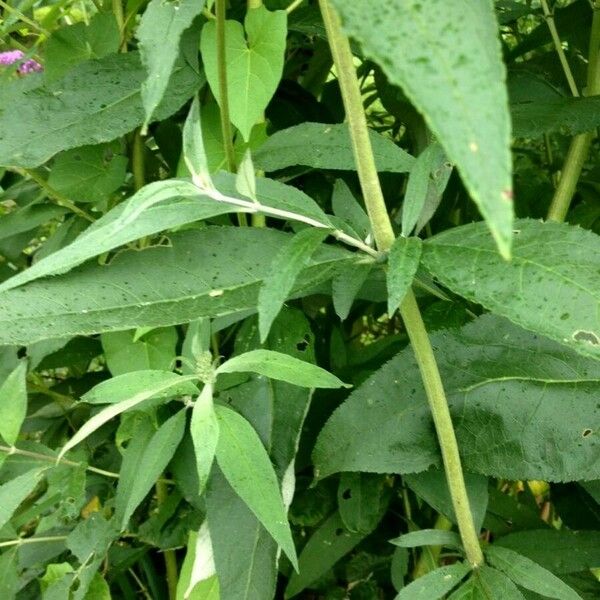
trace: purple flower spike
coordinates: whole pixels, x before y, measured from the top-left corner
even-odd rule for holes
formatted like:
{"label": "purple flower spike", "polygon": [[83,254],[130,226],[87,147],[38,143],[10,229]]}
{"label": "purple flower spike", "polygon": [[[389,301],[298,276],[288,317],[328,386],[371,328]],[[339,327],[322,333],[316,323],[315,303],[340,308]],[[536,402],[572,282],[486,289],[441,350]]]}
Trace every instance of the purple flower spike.
{"label": "purple flower spike", "polygon": [[[12,50],[10,51],[0,52],[0,66],[8,66],[20,61],[22,61],[25,55],[21,50]],[[28,74],[33,72],[42,71],[43,67],[36,61],[32,59],[27,59],[18,66],[17,71],[21,74]]]}

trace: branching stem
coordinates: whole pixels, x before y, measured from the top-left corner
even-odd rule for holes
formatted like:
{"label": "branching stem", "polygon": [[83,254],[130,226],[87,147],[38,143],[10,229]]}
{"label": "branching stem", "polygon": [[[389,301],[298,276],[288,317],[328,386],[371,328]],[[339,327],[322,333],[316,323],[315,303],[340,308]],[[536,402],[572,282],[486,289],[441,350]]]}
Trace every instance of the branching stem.
{"label": "branching stem", "polygon": [[[443,386],[431,344],[413,292],[409,291],[401,306],[400,311],[417,360],[431,409],[442,454],[446,475],[459,529],[468,561],[475,568],[484,562],[470,507],[455,434]],[[389,251],[395,238],[383,197],[375,165],[358,81],[348,38],[344,35],[339,18],[327,0],[319,1],[337,73],[350,131],[356,165],[362,190],[378,249],[384,252]]]}

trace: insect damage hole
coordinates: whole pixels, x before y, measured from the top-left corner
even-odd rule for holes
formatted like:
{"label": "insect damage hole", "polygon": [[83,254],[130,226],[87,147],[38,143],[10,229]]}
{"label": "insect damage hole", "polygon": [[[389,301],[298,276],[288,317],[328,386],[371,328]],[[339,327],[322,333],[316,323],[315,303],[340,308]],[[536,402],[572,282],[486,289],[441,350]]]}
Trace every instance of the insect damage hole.
{"label": "insect damage hole", "polygon": [[600,338],[593,332],[581,330],[577,330],[579,331],[574,332],[572,336],[573,340],[587,343],[593,345],[600,345]]}

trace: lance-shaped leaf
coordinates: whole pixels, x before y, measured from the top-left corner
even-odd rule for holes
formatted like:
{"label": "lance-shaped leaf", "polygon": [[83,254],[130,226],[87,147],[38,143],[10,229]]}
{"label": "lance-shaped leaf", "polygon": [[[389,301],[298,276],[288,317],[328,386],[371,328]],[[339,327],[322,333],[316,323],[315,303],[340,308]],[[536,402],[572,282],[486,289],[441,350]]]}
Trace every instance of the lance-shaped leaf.
{"label": "lance-shaped leaf", "polygon": [[231,486],[283,550],[297,570],[298,567],[296,553],[287,518],[287,514],[275,472],[265,449],[257,433],[247,420],[234,411],[223,406],[217,406],[216,409],[220,432],[216,455],[219,466]]}
{"label": "lance-shaped leaf", "polygon": [[195,95],[183,129],[183,154],[185,163],[195,182],[202,187],[207,187],[212,185],[207,155],[204,146],[202,129],[201,124],[200,105],[197,97]]}
{"label": "lance-shaped leaf", "polygon": [[387,280],[388,300],[388,315],[392,315],[402,302],[406,294],[410,288],[419,265],[422,248],[421,240],[415,237],[407,238],[399,236],[394,242],[390,250],[388,258]]}
{"label": "lance-shaped leaf", "polygon": [[589,231],[565,224],[522,219],[517,221],[512,262],[505,262],[498,256],[481,223],[455,228],[436,236],[423,245],[422,263],[437,279],[453,291],[524,327],[567,345],[580,353],[594,357],[600,357],[600,314],[598,307],[600,300],[600,237]]}
{"label": "lance-shaped leaf", "polygon": [[[262,6],[247,10],[244,24],[231,20],[225,21],[227,87],[229,91],[228,102],[231,121],[240,131],[245,140],[249,140],[251,128],[261,119],[263,112],[274,93],[282,75],[287,29],[287,19],[286,12],[281,10],[271,12]],[[211,90],[219,103],[221,103],[218,73],[216,23],[212,20],[203,26],[201,40],[201,51],[206,74]]]}
{"label": "lance-shaped leaf", "polygon": [[33,469],[0,485],[0,527],[4,527],[11,518],[14,512],[18,507],[37,486],[45,469]]}
{"label": "lance-shaped leaf", "polygon": [[185,409],[181,409],[166,421],[156,430],[151,426],[147,437],[135,430],[133,438],[127,448],[123,462],[115,502],[115,517],[121,529],[125,529],[130,518],[137,507],[148,493],[171,459],[184,434],[186,420]]}
{"label": "lance-shaped leaf", "polygon": [[147,77],[142,86],[141,94],[145,112],[144,129],[148,125],[165,93],[179,53],[179,46],[181,35],[191,24],[194,18],[200,14],[205,2],[200,0],[180,0],[176,2],[165,2],[161,0],[151,0],[142,15],[137,34],[142,62],[145,66],[147,71]]}
{"label": "lance-shaped leaf", "polygon": [[27,389],[26,385],[27,365],[27,361],[21,361],[17,367],[11,372],[0,386],[0,437],[8,444],[13,446],[17,440],[21,427],[26,415],[27,407]]}
{"label": "lance-shaped leaf", "polygon": [[371,0],[361,3],[331,0],[340,15],[344,29],[359,42],[365,54],[379,64],[393,84],[399,85],[423,116],[452,161],[456,164],[468,190],[487,222],[502,255],[510,256],[513,213],[511,183],[510,120],[503,62],[492,0],[470,1],[467,10],[462,0],[393,0],[382,3]]}
{"label": "lance-shaped leaf", "polygon": [[389,541],[398,547],[409,548],[424,546],[433,546],[438,545],[461,549],[462,545],[460,537],[456,532],[437,529],[425,529],[411,532]]}
{"label": "lance-shaped leaf", "polygon": [[[182,232],[171,236],[171,245],[147,248],[143,251],[123,252],[109,266],[85,265],[62,276],[30,283],[17,289],[0,293],[0,344],[22,343],[27,344],[40,339],[127,329],[146,326],[156,327],[192,321],[200,317],[227,315],[256,307],[259,287],[268,273],[272,257],[290,236],[271,229],[223,227],[209,227],[202,230]],[[291,293],[296,298],[331,277],[335,265],[352,258],[353,253],[331,246],[324,246],[316,251]]]}
{"label": "lance-shaped leaf", "polygon": [[213,389],[212,384],[206,383],[201,393],[194,403],[190,425],[190,433],[194,447],[197,474],[198,474],[199,487],[198,494],[203,492],[213,463],[219,436],[219,427],[213,404]]}
{"label": "lance-shaped leaf", "polygon": [[258,349],[235,356],[224,363],[217,369],[216,373],[252,372],[299,386],[313,388],[330,388],[349,387],[331,373],[317,366],[286,354],[270,350]]}
{"label": "lance-shaped leaf", "polygon": [[[182,377],[172,373],[164,372],[163,377],[157,377],[155,383],[151,386],[136,392],[124,399],[107,407],[95,415],[86,422],[64,446],[58,456],[57,461],[64,456],[64,454],[77,445],[104,424],[113,418],[126,411],[130,410],[146,400],[173,390],[181,389],[181,385],[196,378],[196,376],[188,376]],[[135,373],[127,374],[129,375],[135,375]],[[127,377],[126,374],[121,377]]]}
{"label": "lance-shaped leaf", "polygon": [[486,548],[485,553],[490,565],[501,571],[520,586],[541,595],[558,600],[582,600],[578,593],[549,571],[523,555],[502,546],[491,545]]}
{"label": "lance-shaped leaf", "polygon": [[272,323],[281,309],[301,271],[305,268],[312,255],[330,232],[324,229],[307,228],[298,233],[285,244],[275,256],[270,266],[270,275],[263,281],[258,298],[258,310],[261,341],[265,340],[269,332]]}

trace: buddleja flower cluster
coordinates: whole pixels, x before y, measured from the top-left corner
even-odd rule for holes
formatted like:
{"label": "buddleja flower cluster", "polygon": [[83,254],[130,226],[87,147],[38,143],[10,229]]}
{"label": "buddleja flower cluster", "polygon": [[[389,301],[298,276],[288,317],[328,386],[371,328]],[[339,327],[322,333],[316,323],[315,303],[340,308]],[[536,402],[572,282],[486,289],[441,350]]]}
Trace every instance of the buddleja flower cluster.
{"label": "buddleja flower cluster", "polygon": [[26,74],[43,70],[43,66],[33,59],[25,59],[25,54],[19,50],[12,50],[10,51],[0,52],[0,66],[9,66],[15,63],[20,63],[16,71],[21,74]]}

